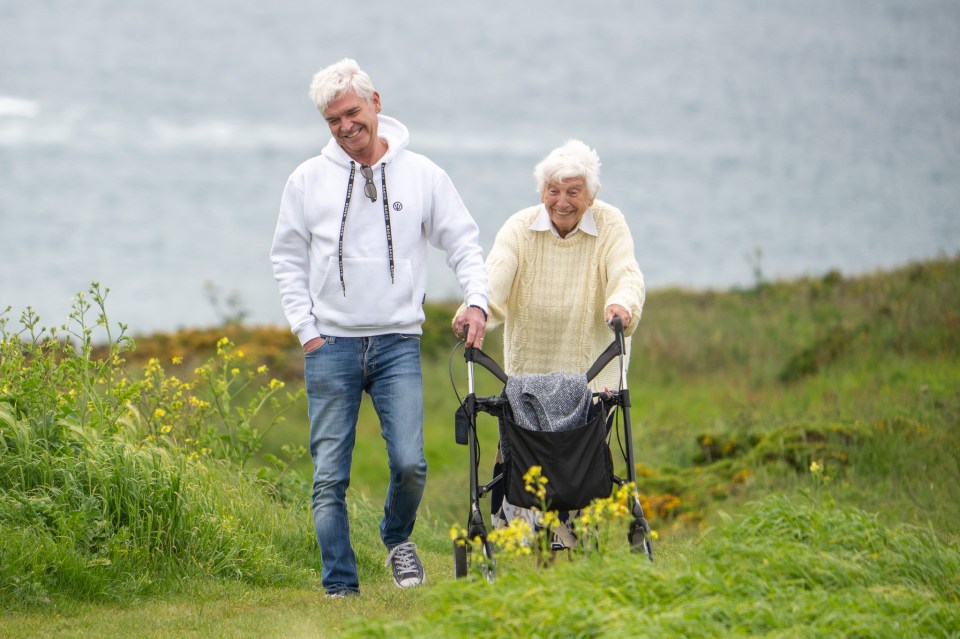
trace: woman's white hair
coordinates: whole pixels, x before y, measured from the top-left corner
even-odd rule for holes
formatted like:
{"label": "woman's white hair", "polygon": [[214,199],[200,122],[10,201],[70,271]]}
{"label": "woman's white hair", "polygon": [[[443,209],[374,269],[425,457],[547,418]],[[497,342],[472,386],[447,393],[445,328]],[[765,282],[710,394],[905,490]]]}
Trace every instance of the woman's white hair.
{"label": "woman's white hair", "polygon": [[584,179],[588,193],[594,198],[600,188],[599,174],[601,164],[597,152],[578,139],[571,139],[561,146],[553,150],[541,161],[535,167],[534,174],[537,184],[537,190],[542,195],[546,186],[550,182],[561,182],[567,179],[580,177]]}
{"label": "woman's white hair", "polygon": [[323,68],[314,75],[309,90],[309,95],[318,110],[322,114],[331,102],[337,99],[347,91],[353,89],[359,97],[367,101],[371,100],[375,90],[371,79],[367,73],[360,68],[356,61],[350,58],[344,58],[338,62]]}

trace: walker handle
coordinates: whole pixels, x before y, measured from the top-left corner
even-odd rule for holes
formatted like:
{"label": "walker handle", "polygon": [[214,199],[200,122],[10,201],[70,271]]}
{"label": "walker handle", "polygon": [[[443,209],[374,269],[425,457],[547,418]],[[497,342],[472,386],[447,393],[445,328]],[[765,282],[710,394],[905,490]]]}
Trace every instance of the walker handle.
{"label": "walker handle", "polygon": [[[468,368],[468,390],[471,394],[474,392],[473,379],[473,366],[475,362],[484,368],[506,385],[508,378],[501,366],[481,349],[477,347],[465,347],[464,352],[464,359],[466,360]],[[468,333],[469,325],[464,323],[464,339]]]}
{"label": "walker handle", "polygon": [[607,324],[614,333],[614,339],[594,362],[586,374],[588,382],[593,380],[613,359],[620,357],[621,371],[621,378],[623,378],[623,357],[626,348],[623,327],[623,323],[620,317],[615,315]]}
{"label": "walker handle", "polygon": [[[466,338],[469,333],[469,324],[465,323],[462,328],[462,335],[457,335],[464,344],[464,358],[468,363],[469,375],[472,380],[472,365],[474,361],[476,348],[466,346]],[[473,392],[472,385],[469,392]]]}
{"label": "walker handle", "polygon": [[618,338],[622,335],[624,330],[622,318],[616,315],[608,323],[614,333]]}

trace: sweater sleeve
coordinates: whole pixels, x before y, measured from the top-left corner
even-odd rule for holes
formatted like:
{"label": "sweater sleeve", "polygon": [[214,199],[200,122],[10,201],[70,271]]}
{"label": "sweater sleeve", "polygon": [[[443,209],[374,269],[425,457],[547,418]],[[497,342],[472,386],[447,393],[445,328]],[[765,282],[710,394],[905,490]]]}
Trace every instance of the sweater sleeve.
{"label": "sweater sleeve", "polygon": [[519,244],[517,236],[517,225],[515,220],[510,220],[498,233],[486,263],[488,277],[490,313],[489,329],[495,328],[505,321],[507,313],[507,307],[514,284],[519,263]]}
{"label": "sweater sleeve", "polygon": [[624,334],[628,336],[633,334],[640,320],[645,299],[645,285],[643,276],[635,257],[633,240],[629,229],[620,211],[616,211],[607,217],[608,228],[604,230],[607,241],[604,260],[607,282],[605,306],[617,304],[629,310],[632,319]]}

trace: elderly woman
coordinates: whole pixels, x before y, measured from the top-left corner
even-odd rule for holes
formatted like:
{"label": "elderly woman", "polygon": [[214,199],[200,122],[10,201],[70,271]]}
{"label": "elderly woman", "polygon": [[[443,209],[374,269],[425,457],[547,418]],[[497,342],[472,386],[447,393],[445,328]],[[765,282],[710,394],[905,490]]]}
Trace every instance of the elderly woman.
{"label": "elderly woman", "polygon": [[[571,140],[548,154],[533,171],[542,203],[517,212],[505,222],[485,263],[488,275],[490,320],[487,330],[503,323],[504,370],[509,376],[547,372],[585,373],[613,338],[607,323],[616,315],[622,319],[627,337],[632,335],[640,318],[645,297],[644,279],[635,258],[633,240],[622,213],[616,208],[595,198],[600,186],[599,178],[600,162],[597,153],[579,140]],[[618,387],[620,370],[611,364],[593,382],[594,390]],[[465,323],[464,308],[459,309],[453,328],[459,336]]]}
{"label": "elderly woman", "polygon": [[[517,212],[505,222],[486,261],[490,316],[487,331],[503,323],[504,371],[510,376],[559,372],[571,374],[585,373],[614,338],[607,324],[615,316],[620,317],[625,328],[627,354],[630,350],[630,338],[640,319],[645,297],[644,280],[634,254],[633,240],[622,213],[616,208],[595,198],[600,188],[599,176],[600,162],[597,153],[579,140],[571,140],[548,154],[533,171],[542,203]],[[614,361],[590,383],[593,391],[619,387],[619,368]],[[569,524],[554,532],[554,548],[569,547],[577,542],[572,535],[572,514],[560,513]],[[532,513],[504,502],[497,516],[501,525],[518,516],[536,524]],[[452,324],[459,336],[465,322],[465,307],[460,308]]]}

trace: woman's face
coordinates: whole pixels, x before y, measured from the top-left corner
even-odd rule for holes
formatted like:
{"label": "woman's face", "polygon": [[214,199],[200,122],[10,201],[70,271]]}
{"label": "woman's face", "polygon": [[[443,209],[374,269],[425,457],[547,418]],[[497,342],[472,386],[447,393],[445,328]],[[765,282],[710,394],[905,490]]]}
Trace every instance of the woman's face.
{"label": "woman's face", "polygon": [[542,195],[542,201],[546,208],[551,220],[561,237],[564,237],[575,228],[585,213],[593,203],[594,199],[588,192],[585,181],[581,176],[560,181],[549,181],[544,188]]}

